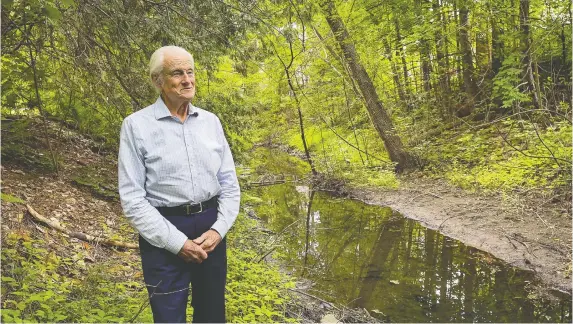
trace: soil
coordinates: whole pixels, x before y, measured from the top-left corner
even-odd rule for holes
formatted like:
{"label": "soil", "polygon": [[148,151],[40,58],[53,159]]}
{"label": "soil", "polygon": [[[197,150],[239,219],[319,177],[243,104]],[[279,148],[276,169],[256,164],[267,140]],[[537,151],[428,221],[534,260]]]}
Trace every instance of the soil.
{"label": "soil", "polygon": [[441,232],[468,245],[490,253],[494,256],[522,269],[534,272],[546,288],[554,289],[571,294],[572,288],[571,274],[572,246],[571,199],[570,192],[549,195],[531,190],[527,192],[503,194],[472,193],[453,186],[442,180],[430,179],[419,174],[411,174],[400,178],[400,188],[395,190],[373,188],[347,189],[347,194],[352,198],[371,204],[391,207],[405,216],[419,221],[427,227]]}

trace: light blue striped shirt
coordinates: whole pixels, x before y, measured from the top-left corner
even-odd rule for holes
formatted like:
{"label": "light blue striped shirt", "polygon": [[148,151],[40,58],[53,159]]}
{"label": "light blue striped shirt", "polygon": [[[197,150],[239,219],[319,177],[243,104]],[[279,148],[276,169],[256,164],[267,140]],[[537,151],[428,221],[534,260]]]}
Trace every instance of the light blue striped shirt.
{"label": "light blue striped shirt", "polygon": [[177,117],[172,116],[162,99],[158,98],[155,103],[125,118],[121,129],[118,168],[119,194],[124,212],[129,221],[150,244],[177,254],[188,238],[160,214],[155,207],[169,207],[205,201],[219,194],[219,203],[217,220],[213,227],[223,238],[234,222],[239,211],[240,199],[240,190],[230,149],[218,117],[211,113],[190,104],[185,122],[181,122]]}

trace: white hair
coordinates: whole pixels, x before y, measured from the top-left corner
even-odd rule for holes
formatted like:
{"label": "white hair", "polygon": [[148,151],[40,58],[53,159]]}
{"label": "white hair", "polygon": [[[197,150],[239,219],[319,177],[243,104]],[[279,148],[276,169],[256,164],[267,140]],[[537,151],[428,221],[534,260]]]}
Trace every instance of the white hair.
{"label": "white hair", "polygon": [[154,86],[159,87],[162,83],[162,73],[164,66],[164,58],[166,52],[175,52],[184,53],[190,56],[191,62],[192,67],[194,68],[194,60],[192,55],[188,51],[181,47],[177,46],[163,46],[155,51],[152,55],[150,59],[149,65],[149,69],[150,77]]}

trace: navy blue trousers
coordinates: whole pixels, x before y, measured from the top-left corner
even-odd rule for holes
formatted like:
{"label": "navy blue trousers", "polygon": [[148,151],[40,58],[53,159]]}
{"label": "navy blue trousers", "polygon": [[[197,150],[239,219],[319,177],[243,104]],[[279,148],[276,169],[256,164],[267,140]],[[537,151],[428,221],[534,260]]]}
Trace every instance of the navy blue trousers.
{"label": "navy blue trousers", "polygon": [[[225,291],[227,263],[226,254],[226,242],[224,238],[201,264],[187,263],[177,256],[164,249],[158,248],[153,246],[140,236],[139,242],[144,278],[147,288],[155,323],[186,323],[186,313],[190,284],[192,293],[193,323],[225,323]],[[217,217],[217,208],[211,208],[200,213],[187,216],[166,216],[167,219],[190,239],[195,239],[211,228]]]}

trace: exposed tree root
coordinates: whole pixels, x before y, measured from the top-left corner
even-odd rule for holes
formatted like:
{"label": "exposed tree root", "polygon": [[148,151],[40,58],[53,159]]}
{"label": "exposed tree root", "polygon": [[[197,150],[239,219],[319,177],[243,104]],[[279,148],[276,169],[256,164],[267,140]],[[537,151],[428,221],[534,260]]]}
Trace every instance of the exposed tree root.
{"label": "exposed tree root", "polygon": [[36,220],[45,224],[52,228],[57,230],[67,235],[87,242],[96,243],[103,245],[109,246],[120,247],[131,249],[139,249],[137,244],[121,242],[103,238],[93,236],[79,232],[75,232],[68,230],[64,228],[60,225],[48,219],[41,215],[33,209],[30,205],[26,204],[26,207],[31,216]]}

